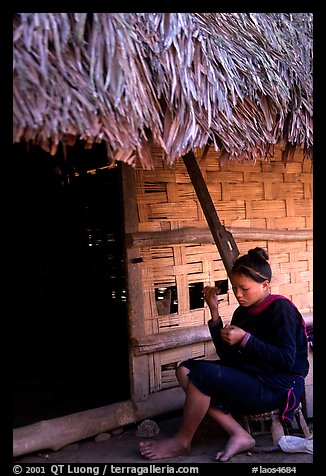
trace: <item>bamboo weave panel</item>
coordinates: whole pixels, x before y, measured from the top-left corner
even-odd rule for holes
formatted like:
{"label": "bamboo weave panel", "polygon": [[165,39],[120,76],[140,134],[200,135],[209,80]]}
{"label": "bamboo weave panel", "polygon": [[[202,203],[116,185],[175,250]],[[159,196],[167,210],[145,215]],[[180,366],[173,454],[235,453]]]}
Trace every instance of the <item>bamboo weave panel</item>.
{"label": "bamboo weave panel", "polygon": [[[210,149],[204,162],[200,160],[200,150],[197,155],[202,172],[222,224],[228,227],[240,227],[285,230],[312,228],[312,161],[304,159],[302,153],[296,152],[291,163],[285,164],[281,161],[282,148],[276,144],[274,159],[243,163],[231,162],[220,165],[217,152]],[[213,285],[215,281],[227,280],[226,272],[215,244],[191,244],[183,243],[178,245],[143,247],[141,251],[142,288],[145,298],[145,333],[168,332],[173,329],[206,324],[209,317],[207,307],[190,309],[189,288],[194,285]],[[206,227],[207,225],[182,159],[170,167],[161,161],[162,153],[157,147],[154,154],[158,164],[154,171],[137,170],[137,201],[139,220],[139,231],[160,231],[191,227]],[[293,300],[302,312],[312,312],[312,253],[313,245],[311,241],[272,241],[254,239],[236,242],[241,254],[256,246],[261,246],[268,251],[273,272],[272,292],[283,294]],[[151,392],[177,385],[174,373],[176,363],[192,356],[199,358],[216,358],[215,350],[210,340],[202,343],[159,352],[149,357]],[[160,287],[176,287],[178,310],[173,313],[158,312],[155,290]],[[219,308],[224,322],[229,322],[237,304],[228,281],[228,291]]]}

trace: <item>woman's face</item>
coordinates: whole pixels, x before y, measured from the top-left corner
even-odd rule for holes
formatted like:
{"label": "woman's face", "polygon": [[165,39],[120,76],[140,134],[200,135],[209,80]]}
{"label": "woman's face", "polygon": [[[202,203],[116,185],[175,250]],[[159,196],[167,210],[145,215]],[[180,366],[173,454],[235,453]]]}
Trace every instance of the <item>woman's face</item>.
{"label": "woman's face", "polygon": [[235,296],[240,305],[246,307],[259,303],[267,297],[269,293],[269,281],[265,280],[263,283],[259,283],[248,277],[240,273],[234,273],[232,276],[232,288]]}

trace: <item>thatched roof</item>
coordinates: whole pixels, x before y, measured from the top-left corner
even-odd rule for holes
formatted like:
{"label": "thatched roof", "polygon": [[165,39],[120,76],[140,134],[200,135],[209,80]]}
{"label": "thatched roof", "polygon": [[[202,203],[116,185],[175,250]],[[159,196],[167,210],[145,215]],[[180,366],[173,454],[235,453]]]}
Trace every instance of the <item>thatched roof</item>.
{"label": "thatched roof", "polygon": [[299,147],[308,153],[312,147],[312,37],[313,19],[311,13],[20,13],[14,15],[13,72],[13,142],[31,141],[54,153],[60,143],[70,144],[77,139],[89,146],[95,142],[105,142],[109,157],[133,164],[137,155],[146,169],[153,167],[149,144],[159,145],[165,151],[167,163],[171,163],[183,154],[209,143],[217,150],[222,149],[227,156],[239,160],[253,159],[271,154],[275,143],[284,142],[285,157],[292,148]]}

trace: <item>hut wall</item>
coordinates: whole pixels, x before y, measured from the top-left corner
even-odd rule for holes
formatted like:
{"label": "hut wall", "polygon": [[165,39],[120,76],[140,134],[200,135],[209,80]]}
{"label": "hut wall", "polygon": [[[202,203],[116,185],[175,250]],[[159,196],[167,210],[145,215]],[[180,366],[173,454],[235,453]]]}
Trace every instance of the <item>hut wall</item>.
{"label": "hut wall", "polygon": [[[206,327],[210,314],[202,299],[193,304],[190,293],[194,290],[199,294],[203,286],[223,281],[229,284],[221,296],[220,313],[225,323],[229,321],[237,305],[220,256],[213,239],[209,239],[209,229],[183,161],[179,160],[170,167],[162,160],[162,150],[155,149],[155,170],[150,172],[136,167],[136,202],[133,206],[138,216],[138,222],[134,219],[133,234],[127,234],[127,247],[132,258],[128,267],[137,267],[137,293],[142,292],[142,310],[131,327],[132,354],[133,368],[137,369],[136,362],[142,362],[142,391],[131,395],[135,400],[178,385],[174,372],[179,362],[190,357],[203,358],[217,358]],[[295,153],[290,163],[281,162],[281,148],[277,147],[273,159],[242,163],[231,161],[224,163],[220,162],[218,153],[210,150],[204,161],[200,159],[200,150],[196,156],[221,222],[227,228],[231,229],[241,254],[253,247],[260,246],[268,250],[273,273],[272,292],[282,294],[290,298],[303,314],[311,314],[313,305],[312,294],[312,164],[310,159],[305,159],[300,151]],[[130,307],[139,306],[139,302],[130,299]]]}
{"label": "hut wall", "polygon": [[[219,311],[225,322],[229,321],[237,304],[228,281],[227,275],[182,159],[169,167],[162,160],[162,151],[155,150],[156,164],[154,173],[122,164],[122,189],[126,243],[126,262],[130,348],[130,375],[131,385],[130,400],[15,429],[13,433],[13,455],[17,456],[48,448],[56,450],[73,442],[138,421],[182,408],[185,396],[175,377],[175,369],[179,362],[190,357],[214,359],[216,355],[207,327],[209,312],[202,299],[198,299],[202,286],[220,281],[224,284]],[[242,164],[233,162],[221,163],[217,154],[211,151],[203,162],[197,158],[222,224],[231,229],[241,254],[255,246],[262,246],[268,250],[273,271],[272,292],[284,294],[292,299],[304,315],[312,316],[312,164],[299,153],[294,154],[293,160],[285,165],[281,160],[281,150],[277,150],[273,160]],[[312,417],[312,366],[306,382],[306,409],[308,417]],[[159,299],[158,289],[166,289],[164,299]],[[197,292],[197,300],[193,300],[193,291]],[[312,349],[309,359],[312,365]]]}

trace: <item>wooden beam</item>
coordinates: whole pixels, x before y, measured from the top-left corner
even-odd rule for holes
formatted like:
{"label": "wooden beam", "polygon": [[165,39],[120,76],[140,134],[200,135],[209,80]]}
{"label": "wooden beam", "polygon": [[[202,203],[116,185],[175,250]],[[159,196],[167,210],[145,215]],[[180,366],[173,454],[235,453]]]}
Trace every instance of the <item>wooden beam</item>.
{"label": "wooden beam", "polygon": [[[133,349],[133,353],[136,355],[141,355],[165,350],[178,347],[211,340],[211,336],[207,325],[202,325],[200,326],[194,326],[177,329],[166,332],[142,336],[132,339]],[[312,313],[307,313],[302,315],[307,325],[313,325],[313,318]]]}
{"label": "wooden beam", "polygon": [[148,418],[169,412],[181,409],[184,403],[185,395],[181,387],[177,387],[151,394],[147,400],[141,402],[125,401],[106,406],[72,414],[57,418],[42,421],[29,425],[24,426],[13,430],[13,457],[15,457],[45,449],[51,449],[55,451],[70,444],[96,435],[111,430]]}
{"label": "wooden beam", "polygon": [[141,336],[132,340],[134,355],[139,355],[156,352],[172,348],[188,345],[199,342],[211,340],[211,336],[206,324],[201,326],[195,326],[178,329],[167,332]]}
{"label": "wooden beam", "polygon": [[[161,245],[192,243],[214,243],[214,239],[209,228],[187,227],[181,229],[143,232],[128,233],[126,236],[127,247],[162,246]],[[286,230],[278,229],[270,230],[266,229],[242,227],[227,227],[226,230],[230,232],[235,239],[242,240],[259,241],[263,240],[270,241],[304,241],[313,239],[313,230],[309,229]]]}
{"label": "wooden beam", "polygon": [[207,187],[193,152],[191,151],[182,157],[202,208],[211,232],[226,270],[229,277],[231,280],[231,270],[234,263],[240,253],[231,233],[227,231],[220,221]]}

